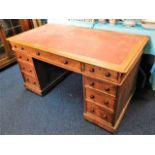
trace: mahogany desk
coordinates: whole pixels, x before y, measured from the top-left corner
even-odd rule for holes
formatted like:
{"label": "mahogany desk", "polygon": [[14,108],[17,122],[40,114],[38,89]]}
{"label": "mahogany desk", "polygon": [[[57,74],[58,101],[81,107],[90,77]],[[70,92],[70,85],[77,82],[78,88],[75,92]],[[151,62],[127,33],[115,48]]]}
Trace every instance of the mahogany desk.
{"label": "mahogany desk", "polygon": [[64,77],[68,72],[67,70],[79,73],[83,76],[83,80],[84,110],[84,118],[111,132],[115,132],[127,108],[135,89],[135,85],[138,68],[143,49],[148,40],[148,37],[140,35],[133,35],[129,34],[83,28],[71,26],[67,26],[55,24],[48,24],[38,28],[28,31],[10,38],[8,40],[16,54],[19,66],[24,80],[24,84],[26,88],[40,95],[44,94]]}

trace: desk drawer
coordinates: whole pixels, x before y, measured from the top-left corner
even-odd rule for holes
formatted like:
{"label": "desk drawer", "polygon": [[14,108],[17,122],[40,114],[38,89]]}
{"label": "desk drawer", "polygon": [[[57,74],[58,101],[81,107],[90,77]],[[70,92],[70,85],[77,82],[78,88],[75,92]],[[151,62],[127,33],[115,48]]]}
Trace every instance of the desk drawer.
{"label": "desk drawer", "polygon": [[26,46],[20,45],[15,43],[11,43],[11,46],[13,51],[17,51],[22,53],[26,53],[32,49]]}
{"label": "desk drawer", "polygon": [[19,61],[18,60],[21,71],[32,75],[33,76],[35,76],[34,69],[32,65],[31,64],[25,63]]}
{"label": "desk drawer", "polygon": [[86,74],[91,76],[94,77],[102,79],[106,79],[111,81],[118,82],[118,73],[114,71],[109,70],[95,66],[87,64],[85,64],[85,72]]}
{"label": "desk drawer", "polygon": [[57,65],[66,69],[68,69],[76,72],[80,72],[81,70],[81,65],[79,61],[78,63],[78,61],[67,58],[60,56],[47,52],[42,51],[38,51],[33,50],[30,54],[34,57],[37,57],[35,58],[40,59],[48,62],[49,63]]}
{"label": "desk drawer", "polygon": [[85,88],[85,91],[86,99],[91,101],[93,102],[97,102],[97,103],[105,106],[113,110],[114,109],[115,99],[114,97],[107,95],[98,91],[96,91],[94,90],[89,88]]}
{"label": "desk drawer", "polygon": [[65,67],[63,68],[66,68],[72,70],[76,72],[76,71],[79,72],[81,71],[81,69],[80,65],[81,67],[80,62],[73,60],[68,58],[62,57],[60,60],[61,65]]}
{"label": "desk drawer", "polygon": [[88,101],[86,101],[86,112],[88,112],[97,116],[108,122],[112,123],[113,118],[113,114],[111,114],[106,111],[100,107],[93,103]]}
{"label": "desk drawer", "polygon": [[32,58],[27,55],[20,52],[17,52],[16,50],[16,54],[17,60],[22,61],[24,61],[28,63],[32,63]]}
{"label": "desk drawer", "polygon": [[108,83],[98,80],[86,77],[84,77],[84,85],[87,87],[89,87],[97,89],[111,95],[116,96],[116,91],[117,89],[115,85]]}
{"label": "desk drawer", "polygon": [[40,87],[37,79],[36,78],[24,73],[23,74],[22,72],[25,83],[29,83],[28,84],[33,86],[34,87]]}

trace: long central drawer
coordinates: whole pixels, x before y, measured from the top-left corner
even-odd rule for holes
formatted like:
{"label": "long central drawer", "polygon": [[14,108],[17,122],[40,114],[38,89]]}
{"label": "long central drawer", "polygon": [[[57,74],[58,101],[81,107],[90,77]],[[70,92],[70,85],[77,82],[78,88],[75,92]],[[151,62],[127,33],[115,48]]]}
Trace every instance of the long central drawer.
{"label": "long central drawer", "polygon": [[36,50],[32,50],[28,53],[33,57],[38,59],[47,61],[49,63],[57,65],[63,68],[68,69],[72,71],[79,72],[81,72],[81,63],[78,61],[67,58],[60,56],[47,52],[40,51]]}

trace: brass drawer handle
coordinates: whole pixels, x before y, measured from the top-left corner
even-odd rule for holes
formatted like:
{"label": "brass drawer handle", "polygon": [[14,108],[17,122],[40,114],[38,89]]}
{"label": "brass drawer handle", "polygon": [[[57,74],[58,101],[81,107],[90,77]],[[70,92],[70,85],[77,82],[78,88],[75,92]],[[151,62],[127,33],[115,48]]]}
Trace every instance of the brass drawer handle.
{"label": "brass drawer handle", "polygon": [[102,118],[107,120],[107,115],[105,113]]}
{"label": "brass drawer handle", "polygon": [[104,90],[108,92],[110,91],[110,88],[105,88]]}
{"label": "brass drawer handle", "polygon": [[39,57],[40,53],[41,52],[36,52],[36,56],[37,54]]}
{"label": "brass drawer handle", "polygon": [[94,86],[95,84],[96,83],[92,82],[91,81],[90,86]]}
{"label": "brass drawer handle", "polygon": [[106,77],[110,77],[112,75],[108,72],[106,72],[105,75]]}
{"label": "brass drawer handle", "polygon": [[90,95],[90,98],[93,99],[96,97],[94,95]]}
{"label": "brass drawer handle", "polygon": [[95,70],[94,68],[90,68],[90,70],[88,70],[92,73],[96,71]]}
{"label": "brass drawer handle", "polygon": [[62,63],[67,64],[68,64],[68,61],[66,60]]}

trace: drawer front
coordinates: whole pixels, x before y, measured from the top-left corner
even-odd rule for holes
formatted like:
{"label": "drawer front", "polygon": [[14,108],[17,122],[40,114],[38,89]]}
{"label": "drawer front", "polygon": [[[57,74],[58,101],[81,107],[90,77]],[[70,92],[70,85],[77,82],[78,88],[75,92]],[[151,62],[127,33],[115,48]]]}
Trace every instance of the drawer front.
{"label": "drawer front", "polygon": [[114,109],[115,99],[114,97],[110,96],[100,92],[96,91],[92,89],[86,88],[85,91],[86,99],[92,101],[93,102],[97,102],[97,103],[105,106],[113,110]]}
{"label": "drawer front", "polygon": [[100,107],[92,103],[93,102],[86,101],[86,112],[92,113],[93,114],[103,119],[104,120],[109,122],[112,123],[113,118],[113,114],[111,114],[104,110]]}
{"label": "drawer front", "polygon": [[22,53],[26,53],[31,50],[31,48],[26,46],[20,45],[15,43],[11,43],[11,46],[13,51],[17,51]]}
{"label": "drawer front", "polygon": [[41,59],[48,62],[49,63],[57,65],[66,69],[73,70],[71,71],[80,72],[81,70],[81,65],[79,61],[78,63],[78,61],[67,58],[53,54],[48,52],[33,50],[30,54],[34,57],[39,58],[37,59]]}
{"label": "drawer front", "polygon": [[18,61],[24,61],[28,63],[32,63],[32,58],[28,56],[27,55],[20,52],[16,52],[16,56]]}
{"label": "drawer front", "polygon": [[32,65],[30,64],[25,63],[21,62],[19,62],[19,64],[21,71],[26,73],[30,74],[35,77],[34,69]]}
{"label": "drawer front", "polygon": [[81,71],[80,62],[67,58],[63,57],[60,58],[60,64],[63,66],[65,66],[63,67],[74,71],[80,72]]}
{"label": "drawer front", "polygon": [[85,72],[86,74],[97,78],[110,80],[111,81],[118,82],[118,73],[114,71],[109,70],[95,66],[87,64],[85,64]]}
{"label": "drawer front", "polygon": [[23,72],[23,76],[25,83],[26,83],[35,87],[40,87],[37,79],[31,76],[24,73]]}
{"label": "drawer front", "polygon": [[116,86],[112,84],[108,83],[98,80],[86,77],[84,77],[84,85],[87,87],[89,87],[97,89],[111,95],[116,96]]}

